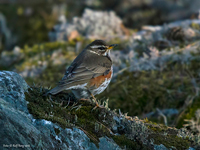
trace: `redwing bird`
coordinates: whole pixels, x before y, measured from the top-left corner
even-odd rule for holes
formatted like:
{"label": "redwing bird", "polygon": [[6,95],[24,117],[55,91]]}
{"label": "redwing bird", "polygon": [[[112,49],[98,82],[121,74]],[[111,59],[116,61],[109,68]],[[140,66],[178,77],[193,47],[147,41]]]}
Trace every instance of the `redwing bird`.
{"label": "redwing bird", "polygon": [[103,92],[107,87],[111,80],[113,72],[112,65],[112,61],[110,57],[110,51],[114,46],[115,48],[116,44],[111,45],[107,45],[105,41],[101,40],[95,40],[84,49],[82,51],[75,59],[66,71],[64,76],[57,86],[48,92],[49,93],[53,95],[54,95],[64,90],[72,90],[72,92],[75,96],[77,99],[84,100],[88,99],[89,101],[90,96],[94,98],[96,102],[96,107],[100,107],[97,102],[94,96]]}

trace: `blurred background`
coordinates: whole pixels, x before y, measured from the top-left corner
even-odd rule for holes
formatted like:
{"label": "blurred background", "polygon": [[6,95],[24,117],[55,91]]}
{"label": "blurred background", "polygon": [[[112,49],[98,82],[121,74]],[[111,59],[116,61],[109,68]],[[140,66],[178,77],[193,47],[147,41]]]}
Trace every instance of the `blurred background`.
{"label": "blurred background", "polygon": [[46,87],[54,87],[62,77],[67,67],[84,47],[95,39],[102,39],[111,44],[120,44],[117,48],[111,52],[114,66],[114,77],[108,88],[97,98],[103,101],[109,100],[109,108],[119,110],[131,116],[137,116],[141,118],[179,128],[184,126],[196,133],[200,133],[200,89],[200,16],[200,0],[94,0],[29,0],[25,1],[19,0],[6,0],[0,2],[0,70],[6,70],[15,71],[25,78],[25,79],[30,86],[34,84]]}

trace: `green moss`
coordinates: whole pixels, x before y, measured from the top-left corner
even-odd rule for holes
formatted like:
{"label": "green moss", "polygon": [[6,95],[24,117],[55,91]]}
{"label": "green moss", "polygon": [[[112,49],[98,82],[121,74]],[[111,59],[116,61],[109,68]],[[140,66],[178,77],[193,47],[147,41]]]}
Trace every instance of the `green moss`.
{"label": "green moss", "polygon": [[[91,103],[82,101],[78,102],[80,103],[75,103],[76,99],[72,95],[65,93],[54,96],[49,97],[43,96],[47,90],[43,88],[31,87],[25,95],[26,95],[26,99],[29,103],[28,104],[28,109],[31,114],[37,119],[43,119],[51,121],[58,124],[63,128],[69,128],[75,126],[80,129],[84,131],[93,142],[98,145],[99,139],[99,138],[104,136],[111,137],[110,130],[102,121],[101,118],[104,114],[109,113],[106,109],[96,109],[92,111],[95,105]],[[59,134],[59,129],[55,129],[56,134]],[[69,97],[71,100],[69,104],[68,102]]]}
{"label": "green moss", "polygon": [[44,119],[49,120],[55,123],[57,123],[62,127],[66,127],[67,125],[67,120],[71,120],[71,117],[66,111],[63,107],[58,107],[60,106],[59,99],[57,103],[52,101],[48,98],[43,96],[43,95],[45,92],[46,91],[42,88],[36,88],[32,87],[32,91],[30,88],[28,93],[26,93],[26,98],[28,102],[29,100],[28,106],[29,112],[37,119]]}
{"label": "green moss", "polygon": [[[154,144],[162,144],[169,148],[173,146],[180,148],[187,148],[192,143],[187,139],[183,139],[175,136],[178,134],[176,129],[169,128],[163,125],[154,124],[146,119],[141,121],[137,119],[136,120],[124,118],[121,121],[121,126],[118,127],[121,135],[117,136],[112,133],[112,128],[115,123],[114,116],[119,117],[116,113],[105,108],[101,109],[97,108],[98,109],[93,110],[95,104],[87,101],[81,101],[77,102],[73,95],[65,92],[55,95],[47,96],[43,96],[48,90],[41,87],[36,87],[34,86],[25,93],[26,99],[28,102],[28,109],[35,119],[43,119],[51,121],[61,126],[63,129],[75,127],[80,129],[98,146],[100,136],[101,138],[106,136],[113,139],[121,148],[134,149],[152,149],[154,145],[148,144],[153,138]],[[60,133],[60,129],[54,128],[55,133],[58,135]],[[148,142],[145,145],[144,142]],[[124,129],[121,128],[123,125]]]}
{"label": "green moss", "polygon": [[200,30],[200,25],[193,22],[193,24],[192,22],[190,26],[194,29],[199,30]]}
{"label": "green moss", "polygon": [[156,127],[148,126],[148,128],[155,132],[162,132],[163,131],[160,127]]}
{"label": "green moss", "polygon": [[189,138],[182,138],[177,136],[178,132],[178,130],[174,128],[169,127],[162,125],[157,125],[149,124],[148,128],[152,131],[148,138],[150,140],[155,144],[159,145],[162,144],[166,147],[168,148],[172,148],[175,147],[177,149],[188,149],[193,142],[194,141],[187,139]]}
{"label": "green moss", "polygon": [[193,100],[192,106],[191,104],[181,115],[180,113],[179,120],[177,120],[177,127],[179,128],[183,127],[183,125],[187,122],[183,121],[186,119],[189,120],[195,117],[195,112],[198,111],[196,110],[200,108],[200,98],[199,96],[197,97]]}
{"label": "green moss", "polygon": [[132,149],[137,150],[142,150],[140,149],[146,150],[150,150],[151,148],[146,146],[141,143],[141,145],[136,142],[129,139],[127,139],[125,135],[120,135],[122,136],[113,136],[113,140],[119,145],[122,146],[120,147],[128,150],[134,150]]}
{"label": "green moss", "polygon": [[191,143],[192,142],[186,139],[183,139],[177,136],[172,134],[169,134],[166,136],[160,134],[159,136],[156,132],[156,134],[152,134],[149,136],[149,140],[150,138],[154,143],[155,144],[159,145],[162,144],[166,147],[169,148],[173,148],[175,147],[177,149],[188,149],[190,147]]}
{"label": "green moss", "polygon": [[[100,95],[102,96],[109,97],[109,106],[113,109],[120,109],[124,112],[128,112],[130,114],[128,115],[137,116],[142,114],[146,114],[155,110],[155,108],[163,109],[174,108],[178,110],[182,108],[188,95],[194,96],[196,95],[195,88],[193,83],[193,79],[195,79],[197,85],[200,85],[198,78],[198,73],[200,70],[200,59],[195,59],[190,62],[192,63],[183,64],[176,62],[169,62],[166,68],[161,71],[144,71],[130,72],[126,71],[119,75],[116,80],[109,85],[109,89]],[[164,123],[163,119],[159,120],[156,118],[150,118],[148,119],[153,120],[159,123]],[[168,124],[173,124],[174,122],[173,117],[168,119]]]}
{"label": "green moss", "polygon": [[[16,3],[8,5],[9,4],[1,4],[0,9],[2,13],[5,17],[10,19],[6,20],[8,25],[11,30],[12,28],[12,32],[16,37],[17,35],[17,45],[21,46],[25,43],[31,44],[36,43],[45,42],[43,41],[48,41],[48,33],[52,28],[58,19],[54,16],[56,16],[53,12],[53,5],[56,4],[51,2],[47,4],[46,3],[41,1],[38,3],[24,3],[22,4]],[[29,14],[26,13],[27,7],[31,10]],[[18,21],[15,20],[17,19]]]}
{"label": "green moss", "polygon": [[47,43],[32,45],[34,46],[30,47],[27,45],[26,44],[22,50],[21,50],[26,56],[27,57],[31,57],[35,55],[40,53],[44,53],[44,52],[46,53],[51,52],[58,49],[63,49],[61,50],[66,51],[68,47],[73,46],[71,47],[75,47],[75,43],[67,42],[47,42]]}

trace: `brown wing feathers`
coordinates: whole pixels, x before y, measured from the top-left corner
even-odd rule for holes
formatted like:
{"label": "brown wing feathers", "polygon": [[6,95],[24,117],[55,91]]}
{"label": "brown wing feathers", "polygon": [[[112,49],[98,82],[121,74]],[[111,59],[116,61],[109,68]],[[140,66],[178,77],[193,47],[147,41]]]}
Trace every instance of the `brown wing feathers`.
{"label": "brown wing feathers", "polygon": [[[93,85],[97,83],[94,81],[98,80],[94,78],[98,77],[101,80],[99,76],[105,75],[109,75],[110,70],[112,63],[108,58],[107,58],[95,59],[98,57],[93,54],[94,56],[87,56],[91,58],[92,57],[92,59],[88,59],[86,55],[86,58],[83,53],[79,53],[81,54],[75,59],[71,65],[67,70],[64,77],[63,78],[58,84],[58,86],[51,90],[49,93],[54,94],[56,94],[73,86],[80,85],[87,83],[89,83]],[[92,54],[88,54],[91,55],[93,55]],[[82,59],[79,58],[81,57]],[[103,64],[101,63],[104,62]],[[91,83],[90,81],[91,79]]]}

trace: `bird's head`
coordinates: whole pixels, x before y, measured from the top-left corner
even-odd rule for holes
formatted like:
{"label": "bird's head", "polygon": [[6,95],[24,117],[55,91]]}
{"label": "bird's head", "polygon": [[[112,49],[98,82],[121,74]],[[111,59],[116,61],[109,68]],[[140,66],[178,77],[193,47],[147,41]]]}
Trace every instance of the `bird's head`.
{"label": "bird's head", "polygon": [[90,44],[88,45],[87,50],[92,53],[102,56],[108,56],[111,49],[112,49],[116,46],[118,45],[116,44],[108,45],[105,41],[101,40],[96,40],[94,41]]}

